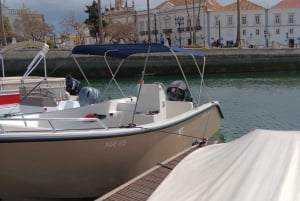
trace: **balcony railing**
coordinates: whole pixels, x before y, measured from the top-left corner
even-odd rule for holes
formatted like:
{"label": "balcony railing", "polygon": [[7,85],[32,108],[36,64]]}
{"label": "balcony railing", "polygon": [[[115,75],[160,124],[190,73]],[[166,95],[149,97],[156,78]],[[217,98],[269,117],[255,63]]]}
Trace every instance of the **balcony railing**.
{"label": "balcony railing", "polygon": [[148,31],[140,31],[140,33],[139,31],[140,35],[144,36],[142,35],[148,35]]}
{"label": "balcony railing", "polygon": [[[189,26],[184,28],[186,29],[184,30],[188,31],[192,31],[193,29],[193,27]],[[195,30],[200,31],[198,30],[202,30],[202,26],[197,26],[196,25]]]}
{"label": "balcony railing", "polygon": [[172,29],[163,29],[163,33],[167,34],[172,33]]}
{"label": "balcony railing", "polygon": [[184,27],[180,28],[177,28],[177,32],[184,32],[185,31]]}

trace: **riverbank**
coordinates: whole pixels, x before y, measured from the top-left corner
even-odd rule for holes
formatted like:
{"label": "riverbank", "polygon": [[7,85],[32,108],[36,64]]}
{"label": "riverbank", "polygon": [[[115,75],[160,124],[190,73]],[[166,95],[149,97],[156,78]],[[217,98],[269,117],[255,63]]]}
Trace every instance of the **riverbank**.
{"label": "riverbank", "polygon": [[[205,71],[207,74],[220,73],[237,73],[260,72],[294,71],[300,71],[300,49],[257,49],[213,48],[211,49],[201,49],[206,56],[206,67]],[[76,75],[81,74],[70,54],[71,54],[71,50],[52,49],[47,54],[47,66],[49,75],[58,76],[64,76],[67,72]],[[6,75],[14,75],[18,72],[24,72],[25,68],[36,53],[35,51],[25,50],[12,52],[5,56]],[[158,75],[169,75],[178,74],[176,62],[173,57],[168,56],[161,54],[154,54],[149,61],[149,67],[146,73]],[[80,64],[89,78],[110,77],[110,73],[107,69],[103,58],[92,56],[76,56]],[[135,56],[128,59],[123,65],[127,67],[126,70],[120,70],[119,76],[130,76],[140,74],[145,60],[143,56]],[[179,58],[184,64],[185,71],[190,74],[197,73],[193,66],[193,62],[186,55]],[[112,62],[111,67],[113,68],[117,68],[119,60],[113,59],[109,62]],[[40,73],[43,69],[42,67],[37,69],[36,74]]]}

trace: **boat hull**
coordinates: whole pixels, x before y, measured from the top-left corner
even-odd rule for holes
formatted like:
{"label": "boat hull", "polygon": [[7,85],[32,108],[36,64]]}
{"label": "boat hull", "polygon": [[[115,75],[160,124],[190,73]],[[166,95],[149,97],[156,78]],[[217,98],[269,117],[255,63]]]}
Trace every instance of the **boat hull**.
{"label": "boat hull", "polygon": [[[94,131],[83,133],[87,138],[47,140],[14,140],[5,141],[0,139],[0,157],[1,161],[0,172],[0,198],[4,200],[12,200],[33,199],[37,200],[48,199],[71,198],[98,197],[165,160],[177,154],[190,147],[195,141],[201,138],[209,138],[220,129],[222,115],[217,105],[213,105],[204,111],[200,111],[181,122],[177,122],[166,127],[146,128],[141,128],[139,132],[136,132],[138,128],[133,128],[135,132],[124,135],[119,135],[103,137],[95,137],[99,131]],[[88,137],[92,134],[92,138]]]}

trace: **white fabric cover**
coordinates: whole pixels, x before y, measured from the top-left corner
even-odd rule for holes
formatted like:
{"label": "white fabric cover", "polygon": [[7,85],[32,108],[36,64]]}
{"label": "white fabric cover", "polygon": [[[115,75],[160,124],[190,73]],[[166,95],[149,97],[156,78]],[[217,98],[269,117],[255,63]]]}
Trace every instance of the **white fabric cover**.
{"label": "white fabric cover", "polygon": [[293,201],[300,200],[300,131],[283,131],[255,130],[234,141],[228,143],[212,145],[199,149],[189,155],[182,161],[175,168],[160,185],[148,200],[151,201],[232,201]]}

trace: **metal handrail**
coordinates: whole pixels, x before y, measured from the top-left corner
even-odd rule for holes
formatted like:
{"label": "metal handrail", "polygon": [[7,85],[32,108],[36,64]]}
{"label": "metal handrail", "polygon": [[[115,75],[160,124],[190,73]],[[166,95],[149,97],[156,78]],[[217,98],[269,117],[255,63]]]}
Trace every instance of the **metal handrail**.
{"label": "metal handrail", "polygon": [[[0,121],[24,121],[24,126],[27,127],[28,127],[27,122],[30,121],[47,121],[49,124],[51,129],[54,133],[57,132],[57,127],[56,129],[53,122],[56,121],[65,121],[90,122],[96,122],[103,128],[107,130],[108,128],[100,119],[96,118],[25,118],[21,117],[23,118],[0,118]],[[1,130],[5,133],[5,129],[4,129],[2,124],[0,123]],[[36,128],[38,129],[39,127],[33,127],[31,128]],[[46,128],[44,127],[40,127],[42,130],[42,128]],[[5,125],[9,125],[11,124],[7,124]],[[70,130],[72,129],[67,129]]]}

